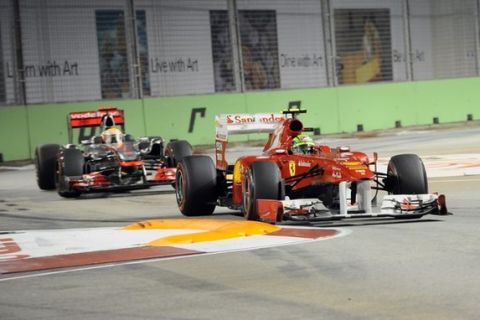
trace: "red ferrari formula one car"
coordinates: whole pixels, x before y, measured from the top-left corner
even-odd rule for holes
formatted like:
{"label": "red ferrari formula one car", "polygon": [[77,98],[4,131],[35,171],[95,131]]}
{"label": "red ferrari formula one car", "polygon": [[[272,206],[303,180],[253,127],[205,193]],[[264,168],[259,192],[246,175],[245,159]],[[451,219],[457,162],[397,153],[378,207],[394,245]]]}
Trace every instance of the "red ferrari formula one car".
{"label": "red ferrari formula one car", "polygon": [[[69,113],[67,117],[69,136],[69,144],[62,146],[55,144],[46,144],[38,146],[35,151],[35,159],[37,182],[40,189],[47,190],[56,189],[61,197],[78,197],[81,193],[119,191],[148,188],[155,185],[166,184],[174,185],[177,161],[192,154],[192,147],[188,142],[183,140],[171,141],[165,146],[164,140],[160,137],[147,137],[136,139],[127,134],[123,134],[124,122],[124,111],[116,108],[104,108],[97,111],[77,112]],[[79,146],[72,143],[75,138],[80,142]],[[97,135],[99,128],[102,134]]]}
{"label": "red ferrari formula one car", "polygon": [[[364,153],[352,151],[347,147],[332,148],[314,143],[304,132],[307,131],[297,116],[305,110],[291,108],[282,114],[237,114],[216,116],[216,165],[209,156],[197,155],[186,157],[178,164],[176,176],[176,199],[181,212],[187,216],[211,215],[217,205],[242,211],[247,220],[260,220],[273,223],[285,220],[306,220],[310,221],[365,217],[418,218],[426,214],[446,214],[445,195],[428,194],[428,185],[426,173],[423,163],[416,154],[403,154],[394,156],[390,159],[386,173],[377,172],[377,154],[375,153],[372,160]],[[232,165],[228,164],[225,157],[228,138],[228,134],[249,133],[270,132],[269,138],[263,149],[263,155],[242,156]],[[387,191],[379,209],[376,205],[377,190]]]}

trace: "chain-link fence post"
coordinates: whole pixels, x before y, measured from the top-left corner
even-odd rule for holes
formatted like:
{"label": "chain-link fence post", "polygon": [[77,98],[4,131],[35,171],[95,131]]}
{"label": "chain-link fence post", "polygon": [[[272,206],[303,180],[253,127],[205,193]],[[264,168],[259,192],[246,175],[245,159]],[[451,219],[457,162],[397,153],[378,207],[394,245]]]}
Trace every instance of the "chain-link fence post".
{"label": "chain-link fence post", "polygon": [[326,73],[327,86],[336,86],[338,82],[336,74],[337,74],[337,58],[336,58],[334,41],[332,14],[330,0],[321,0],[322,23],[324,44],[325,55]]}
{"label": "chain-link fence post", "polygon": [[476,0],[475,3],[475,14],[474,12],[475,20],[474,18],[475,24],[474,30],[475,36],[475,49],[476,75],[480,75],[480,29],[479,31],[480,26],[479,22],[480,14],[480,0]]}
{"label": "chain-link fence post", "polygon": [[142,98],[143,94],[142,90],[141,79],[140,60],[139,55],[137,35],[136,14],[134,0],[126,0],[126,6],[127,10],[125,17],[126,40],[127,46],[127,52],[129,64],[130,93],[132,98]]}
{"label": "chain-link fence post", "polygon": [[402,4],[403,8],[402,12],[403,14],[403,23],[404,31],[403,29],[404,40],[405,62],[406,80],[409,81],[414,80],[414,69],[412,57],[413,53],[411,48],[412,46],[411,30],[410,11],[410,5],[409,0],[403,0]]}
{"label": "chain-link fence post", "polygon": [[228,16],[230,36],[231,41],[232,53],[233,72],[235,84],[235,91],[244,92],[245,90],[243,71],[243,64],[242,59],[240,38],[237,5],[236,0],[227,0]]}
{"label": "chain-link fence post", "polygon": [[13,14],[14,19],[12,25],[13,45],[12,47],[14,52],[13,57],[13,73],[14,89],[15,103],[20,105],[27,104],[26,97],[25,77],[24,68],[23,54],[22,39],[21,17],[20,12],[20,0],[12,0]]}

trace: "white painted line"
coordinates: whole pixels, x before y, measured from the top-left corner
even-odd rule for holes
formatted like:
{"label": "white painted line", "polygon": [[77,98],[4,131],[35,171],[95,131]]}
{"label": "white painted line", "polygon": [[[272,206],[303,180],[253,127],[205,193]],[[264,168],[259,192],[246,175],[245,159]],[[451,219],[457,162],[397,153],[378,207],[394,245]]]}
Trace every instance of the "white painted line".
{"label": "white painted line", "polygon": [[[459,182],[480,182],[480,179],[467,179],[469,180],[461,179],[440,179],[438,180],[433,180],[428,182],[431,183],[442,183]],[[448,177],[444,177],[445,178],[450,178]],[[438,178],[442,178],[442,177],[438,177]]]}
{"label": "white painted line", "polygon": [[12,234],[6,234],[0,235],[0,248],[14,242],[21,250],[13,250],[9,253],[5,250],[0,250],[0,262],[13,259],[17,256],[21,255],[25,255],[31,258],[98,251],[128,248],[144,246],[149,242],[159,238],[162,238],[170,236],[198,232],[200,230],[178,229],[157,229],[128,231],[121,228],[87,228],[83,229],[36,230],[26,231],[18,231]]}
{"label": "white painted line", "polygon": [[[461,154],[439,155],[425,155],[420,157],[424,163],[427,174],[427,177],[450,177],[459,176],[480,175],[480,154],[474,153],[470,154]],[[382,172],[386,172],[389,159],[387,158],[380,158],[378,162],[378,171]]]}
{"label": "white painted line", "polygon": [[34,165],[32,164],[28,165],[22,166],[0,166],[0,171],[4,170],[13,171],[17,171],[32,170],[34,169]]}

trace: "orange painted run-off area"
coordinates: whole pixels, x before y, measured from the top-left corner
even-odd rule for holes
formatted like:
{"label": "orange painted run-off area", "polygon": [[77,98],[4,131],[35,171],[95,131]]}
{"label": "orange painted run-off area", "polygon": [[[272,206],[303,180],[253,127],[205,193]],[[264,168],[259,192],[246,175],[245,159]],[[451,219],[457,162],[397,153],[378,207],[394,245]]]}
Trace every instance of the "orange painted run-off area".
{"label": "orange painted run-off area", "polygon": [[153,246],[162,246],[178,244],[196,243],[201,242],[222,240],[240,237],[271,234],[277,231],[281,230],[281,228],[270,224],[252,221],[233,221],[223,220],[201,219],[174,219],[170,220],[149,220],[136,223],[125,227],[124,230],[137,230],[160,229],[180,229],[201,230],[201,232],[170,236],[151,241],[148,245]]}

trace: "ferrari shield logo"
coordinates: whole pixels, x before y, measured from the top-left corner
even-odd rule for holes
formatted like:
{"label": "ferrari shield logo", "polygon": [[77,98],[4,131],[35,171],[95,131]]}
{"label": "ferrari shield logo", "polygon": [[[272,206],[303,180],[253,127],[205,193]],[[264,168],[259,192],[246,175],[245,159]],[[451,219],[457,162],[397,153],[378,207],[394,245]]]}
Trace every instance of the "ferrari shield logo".
{"label": "ferrari shield logo", "polygon": [[296,171],[296,166],[295,161],[289,161],[289,168],[290,176],[294,176]]}

